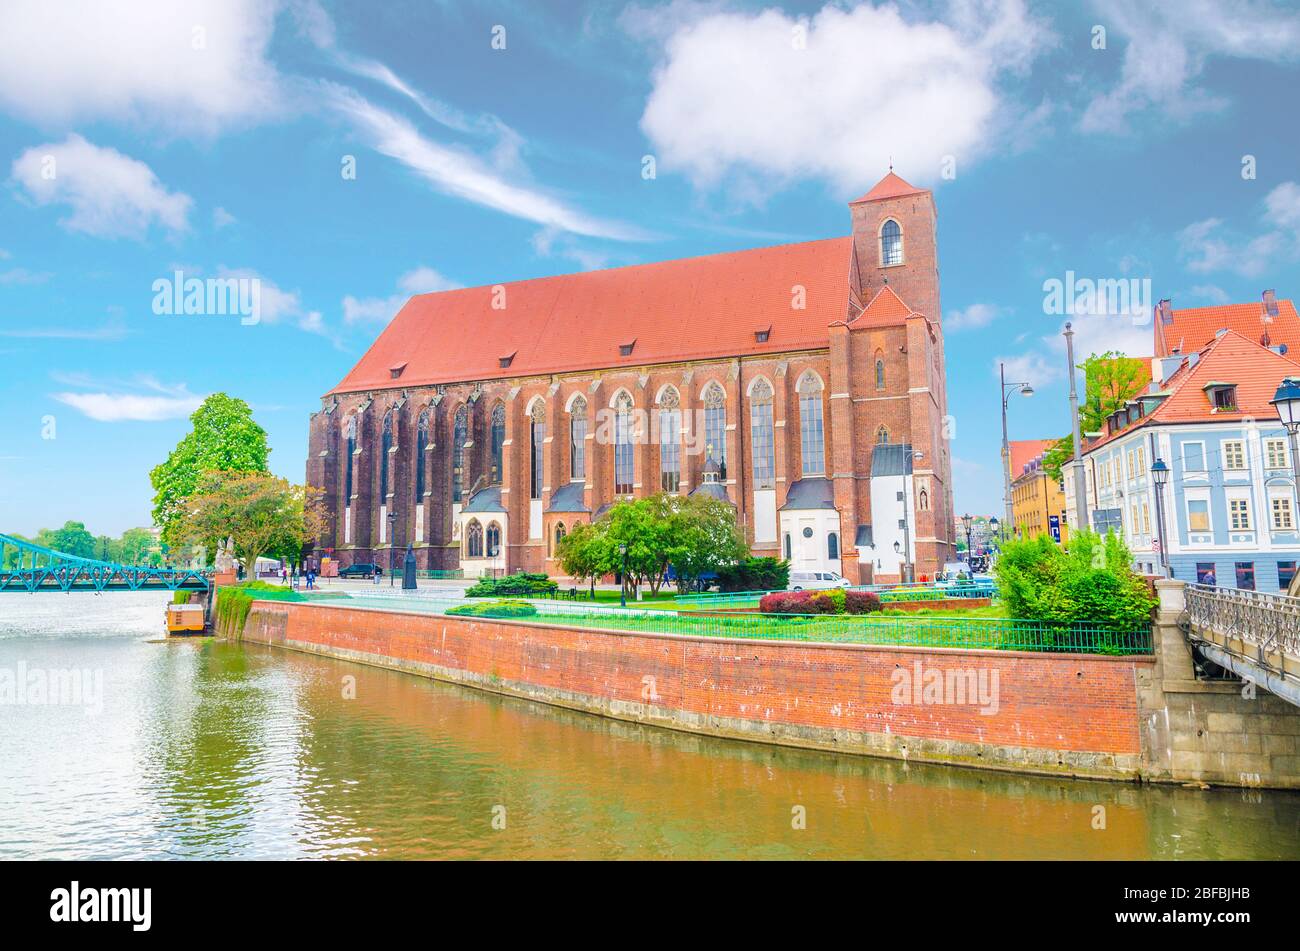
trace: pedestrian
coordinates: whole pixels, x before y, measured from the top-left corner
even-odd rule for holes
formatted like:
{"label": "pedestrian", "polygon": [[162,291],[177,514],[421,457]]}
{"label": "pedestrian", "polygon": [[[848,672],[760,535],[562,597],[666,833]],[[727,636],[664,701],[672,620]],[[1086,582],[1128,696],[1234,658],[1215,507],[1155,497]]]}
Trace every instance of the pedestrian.
{"label": "pedestrian", "polygon": [[376,564],[375,569],[373,575],[373,583],[376,585],[379,585],[382,574],[382,567]]}
{"label": "pedestrian", "polygon": [[307,590],[313,590],[314,586],[315,574],[313,570],[309,568],[306,574],[306,584]]}

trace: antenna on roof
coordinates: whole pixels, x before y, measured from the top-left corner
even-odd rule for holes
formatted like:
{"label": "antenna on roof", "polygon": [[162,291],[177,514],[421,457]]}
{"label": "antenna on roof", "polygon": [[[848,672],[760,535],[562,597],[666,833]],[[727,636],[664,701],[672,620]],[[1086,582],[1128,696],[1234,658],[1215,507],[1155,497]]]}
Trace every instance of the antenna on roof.
{"label": "antenna on roof", "polygon": [[1274,289],[1268,289],[1263,291],[1262,295],[1263,305],[1263,314],[1262,318],[1263,322],[1268,323],[1278,317],[1279,312]]}

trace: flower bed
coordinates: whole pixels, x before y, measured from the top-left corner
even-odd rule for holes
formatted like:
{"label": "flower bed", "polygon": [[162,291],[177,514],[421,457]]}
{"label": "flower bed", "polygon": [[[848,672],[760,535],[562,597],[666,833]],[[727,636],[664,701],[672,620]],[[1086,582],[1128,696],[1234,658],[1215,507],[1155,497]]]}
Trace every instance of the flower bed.
{"label": "flower bed", "polygon": [[859,615],[881,611],[882,605],[880,597],[872,592],[856,590],[831,589],[823,591],[806,591],[776,592],[762,596],[759,603],[760,612],[766,614],[830,615],[847,614]]}

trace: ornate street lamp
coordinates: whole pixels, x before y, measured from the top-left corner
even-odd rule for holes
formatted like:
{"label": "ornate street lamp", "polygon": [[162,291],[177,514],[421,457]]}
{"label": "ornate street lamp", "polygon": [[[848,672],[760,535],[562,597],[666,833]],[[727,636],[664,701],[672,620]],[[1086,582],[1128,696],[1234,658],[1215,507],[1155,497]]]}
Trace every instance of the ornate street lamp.
{"label": "ornate street lamp", "polygon": [[627,575],[627,559],[628,547],[626,543],[620,543],[619,550],[621,558],[620,591],[620,603],[621,607],[626,608],[627,604],[626,599]]}
{"label": "ornate street lamp", "polygon": [[968,513],[961,517],[966,536],[967,544],[967,566],[973,575],[972,559],[973,561],[972,544],[972,529],[973,517]]}
{"label": "ornate street lamp", "polygon": [[1000,364],[1002,424],[1002,447],[1004,486],[1004,506],[1007,523],[1013,523],[1011,492],[1011,467],[1007,420],[1007,413],[1010,395],[1018,390],[1025,398],[1034,395],[1034,388],[1027,382],[1008,384],[1005,380],[1005,365]]}
{"label": "ornate street lamp", "polygon": [[1157,543],[1159,547],[1162,572],[1165,576],[1169,577],[1164,511],[1164,497],[1165,487],[1169,480],[1170,472],[1168,465],[1161,458],[1157,458],[1152,464],[1150,470],[1156,489]]}
{"label": "ornate street lamp", "polygon": [[1294,490],[1297,496],[1297,503],[1300,508],[1300,434],[1300,378],[1285,378],[1270,403],[1274,406],[1283,425],[1288,433],[1294,480]]}

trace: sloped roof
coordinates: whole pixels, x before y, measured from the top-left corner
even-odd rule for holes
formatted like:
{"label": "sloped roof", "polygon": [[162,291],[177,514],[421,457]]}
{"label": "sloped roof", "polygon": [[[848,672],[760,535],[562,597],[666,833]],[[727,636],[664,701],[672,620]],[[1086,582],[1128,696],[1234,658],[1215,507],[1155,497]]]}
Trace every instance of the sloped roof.
{"label": "sloped roof", "polygon": [[1196,352],[1211,342],[1218,331],[1225,329],[1235,331],[1250,340],[1258,342],[1266,331],[1272,346],[1283,344],[1293,353],[1300,353],[1300,318],[1292,300],[1277,300],[1278,317],[1266,323],[1264,303],[1258,302],[1172,310],[1172,323],[1165,325],[1159,318],[1155,320],[1154,343],[1156,357],[1169,356],[1176,347],[1183,353]]}
{"label": "sloped roof", "polygon": [[885,326],[901,323],[914,312],[897,294],[892,288],[886,285],[881,288],[858,316],[849,322],[855,325],[858,321]]}
{"label": "sloped roof", "polygon": [[[1300,363],[1283,356],[1230,329],[1215,339],[1201,351],[1195,365],[1189,366],[1187,359],[1165,382],[1164,389],[1169,395],[1148,414],[1117,433],[1105,436],[1083,450],[1085,455],[1119,437],[1151,423],[1220,422],[1253,418],[1265,423],[1278,420],[1276,411],[1270,402],[1283,378],[1300,375]],[[1211,382],[1231,384],[1236,388],[1236,409],[1232,411],[1213,411],[1204,387]]]}
{"label": "sloped roof", "polygon": [[467,513],[504,512],[506,510],[502,503],[502,492],[500,486],[493,486],[479,490],[472,495],[462,510]]}
{"label": "sloped roof", "polygon": [[[843,320],[849,299],[850,236],[412,296],[333,393],[503,378],[828,347],[830,323]],[[791,308],[792,286],[806,289],[806,308]],[[771,328],[766,342],[757,342],[756,331]],[[390,369],[403,362],[407,366],[396,379]],[[620,355],[620,347],[634,342],[630,355]],[[499,365],[511,353],[508,368]]]}
{"label": "sloped roof", "polygon": [[913,450],[911,444],[880,444],[873,447],[872,452],[871,476],[891,476],[910,475],[913,471]]}
{"label": "sloped roof", "polygon": [[1038,440],[1013,440],[1009,441],[1011,479],[1017,479],[1023,472],[1025,466],[1035,458],[1049,450],[1057,441],[1053,439],[1040,439]]}
{"label": "sloped roof", "polygon": [[561,486],[552,493],[548,512],[557,513],[586,513],[590,511],[584,501],[584,493],[585,485],[581,482],[570,482]]}
{"label": "sloped roof", "polygon": [[926,190],[915,187],[891,171],[866,194],[849,204],[854,204],[900,197],[915,194],[923,194]]}
{"label": "sloped roof", "polygon": [[707,495],[720,500],[731,503],[731,500],[724,485],[716,482],[703,482],[689,494],[693,496],[699,494]]}
{"label": "sloped roof", "polygon": [[832,482],[828,478],[814,477],[796,480],[789,487],[785,503],[781,506],[781,510],[834,509]]}

